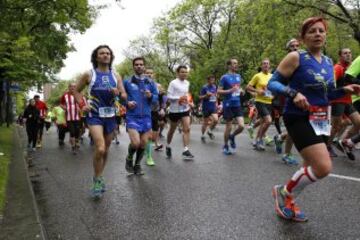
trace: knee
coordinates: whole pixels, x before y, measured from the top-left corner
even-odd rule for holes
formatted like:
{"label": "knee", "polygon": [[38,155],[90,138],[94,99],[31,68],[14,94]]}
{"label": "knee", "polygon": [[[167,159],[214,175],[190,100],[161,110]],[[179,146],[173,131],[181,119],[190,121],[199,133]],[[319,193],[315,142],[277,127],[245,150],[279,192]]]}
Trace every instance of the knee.
{"label": "knee", "polygon": [[106,149],[105,145],[100,145],[102,146],[97,146],[96,149],[97,154],[101,155],[101,156],[105,155],[106,151]]}
{"label": "knee", "polygon": [[185,127],[181,130],[183,130],[183,133],[188,134],[190,133],[190,128],[189,127]]}
{"label": "knee", "polygon": [[332,169],[332,165],[331,161],[327,161],[329,162],[322,164],[318,167],[317,168],[313,168],[313,169],[315,176],[319,179],[323,178],[327,176],[331,173]]}

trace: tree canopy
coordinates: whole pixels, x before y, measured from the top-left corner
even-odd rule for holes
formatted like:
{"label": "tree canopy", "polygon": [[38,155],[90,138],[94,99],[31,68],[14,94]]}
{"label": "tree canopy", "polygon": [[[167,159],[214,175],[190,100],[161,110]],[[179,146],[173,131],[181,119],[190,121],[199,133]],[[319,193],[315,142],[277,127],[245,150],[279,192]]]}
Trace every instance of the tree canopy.
{"label": "tree canopy", "polygon": [[[160,17],[155,19],[151,33],[147,36],[143,36],[130,42],[125,55],[128,59],[141,55],[147,58],[148,65],[152,66],[157,74],[157,80],[166,85],[174,78],[174,67],[180,64],[187,64],[190,68],[190,74],[189,79],[191,83],[192,92],[196,96],[208,75],[212,74],[218,78],[226,72],[225,63],[230,57],[236,57],[240,63],[240,72],[246,84],[257,71],[262,59],[269,58],[274,68],[286,54],[285,45],[291,38],[298,37],[298,31],[303,21],[310,16],[323,16],[329,21],[329,28],[326,45],[323,51],[337,62],[337,51],[343,47],[351,48],[355,57],[359,54],[359,40],[358,36],[359,16],[360,9],[357,1],[339,1],[317,0],[302,1],[282,0],[183,0]],[[131,61],[125,60],[119,67],[131,72]]]}

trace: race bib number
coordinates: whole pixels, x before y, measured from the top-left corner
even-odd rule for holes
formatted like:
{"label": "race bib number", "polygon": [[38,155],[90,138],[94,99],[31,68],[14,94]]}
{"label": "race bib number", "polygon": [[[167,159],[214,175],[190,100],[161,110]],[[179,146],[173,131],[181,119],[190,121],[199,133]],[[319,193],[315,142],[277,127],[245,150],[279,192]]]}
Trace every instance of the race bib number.
{"label": "race bib number", "polygon": [[115,108],[113,107],[100,107],[99,110],[99,116],[102,118],[107,118],[114,117],[115,115]]}
{"label": "race bib number", "polygon": [[236,91],[232,93],[232,97],[239,97],[240,95],[240,89],[236,90]]}
{"label": "race bib number", "polygon": [[273,97],[272,92],[268,90],[265,90],[264,95],[266,97]]}
{"label": "race bib number", "polygon": [[210,102],[216,102],[216,96],[215,95],[211,95],[209,99]]}
{"label": "race bib number", "polygon": [[329,136],[330,134],[331,127],[330,123],[330,119],[331,107],[329,106],[311,106],[309,112],[309,121],[317,136],[324,135]]}

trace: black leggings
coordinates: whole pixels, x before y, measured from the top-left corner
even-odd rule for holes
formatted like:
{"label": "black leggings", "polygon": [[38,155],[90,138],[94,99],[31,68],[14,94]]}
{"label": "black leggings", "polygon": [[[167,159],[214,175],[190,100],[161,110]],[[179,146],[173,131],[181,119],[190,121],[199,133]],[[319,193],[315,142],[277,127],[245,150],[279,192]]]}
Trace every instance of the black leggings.
{"label": "black leggings", "polygon": [[26,125],[26,129],[28,137],[28,144],[33,148],[37,147],[36,146],[38,129],[37,128],[37,123],[33,124],[28,124]]}

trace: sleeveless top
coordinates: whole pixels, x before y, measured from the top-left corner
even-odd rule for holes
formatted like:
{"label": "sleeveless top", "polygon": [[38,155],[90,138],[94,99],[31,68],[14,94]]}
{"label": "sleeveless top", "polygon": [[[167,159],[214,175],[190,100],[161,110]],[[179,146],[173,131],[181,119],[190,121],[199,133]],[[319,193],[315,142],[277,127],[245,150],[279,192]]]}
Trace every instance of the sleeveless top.
{"label": "sleeveless top", "polygon": [[[328,93],[332,91],[335,87],[334,80],[334,73],[332,60],[328,57],[324,55],[321,55],[321,62],[318,62],[311,54],[306,51],[298,51],[299,55],[299,65],[298,67],[290,78],[289,83],[289,87],[296,90],[305,96],[311,106],[325,106],[329,105]],[[286,103],[285,110],[285,114],[308,115],[308,111],[300,109],[294,105],[293,100],[288,98]]]}
{"label": "sleeveless top", "polygon": [[110,89],[117,87],[117,79],[115,75],[111,69],[107,73],[101,72],[95,69],[91,69],[91,79],[88,90],[89,98],[88,103],[91,109],[88,115],[90,117],[115,117],[115,97],[112,93]]}

